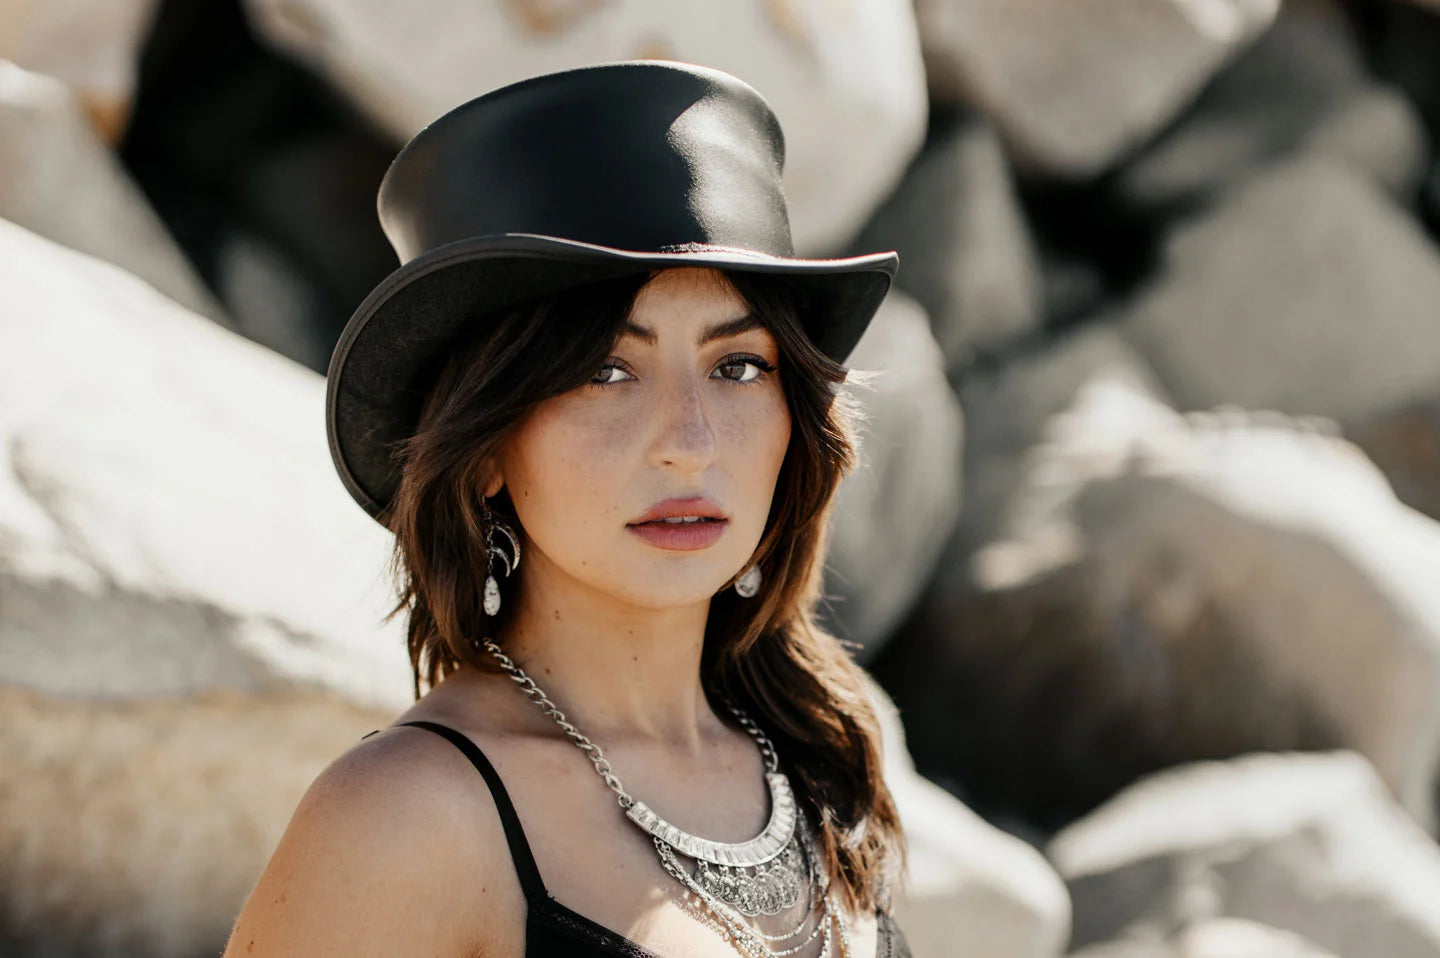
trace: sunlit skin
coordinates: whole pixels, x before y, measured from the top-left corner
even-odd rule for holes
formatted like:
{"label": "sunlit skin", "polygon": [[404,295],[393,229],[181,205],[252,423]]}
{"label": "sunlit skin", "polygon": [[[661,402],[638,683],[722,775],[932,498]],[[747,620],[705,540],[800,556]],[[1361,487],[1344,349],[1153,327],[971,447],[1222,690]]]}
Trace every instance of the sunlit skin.
{"label": "sunlit skin", "polygon": [[[763,533],[791,429],[778,347],[771,333],[753,322],[725,328],[746,316],[746,305],[715,270],[684,268],[660,272],[637,296],[626,332],[592,383],[546,401],[531,412],[507,445],[486,494],[507,488],[523,528],[524,552],[520,573],[504,583],[505,601],[517,603],[515,617],[500,642],[562,709],[572,708],[591,738],[612,743],[650,742],[701,755],[718,722],[700,690],[700,656],[711,597],[748,565]],[[649,544],[626,528],[664,499],[704,496],[719,506],[729,522],[715,544],[693,551],[668,551]]]}

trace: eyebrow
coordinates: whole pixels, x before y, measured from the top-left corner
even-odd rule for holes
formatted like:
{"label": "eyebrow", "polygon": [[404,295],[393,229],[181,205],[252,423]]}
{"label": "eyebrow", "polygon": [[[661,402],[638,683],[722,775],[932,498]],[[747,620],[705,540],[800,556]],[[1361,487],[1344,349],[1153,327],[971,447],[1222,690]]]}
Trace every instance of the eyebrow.
{"label": "eyebrow", "polygon": [[[733,337],[757,328],[763,327],[763,323],[753,312],[743,316],[713,325],[703,330],[695,345],[702,347],[717,340]],[[652,329],[627,321],[622,333],[633,336],[650,345],[655,345],[657,341],[657,333]]]}

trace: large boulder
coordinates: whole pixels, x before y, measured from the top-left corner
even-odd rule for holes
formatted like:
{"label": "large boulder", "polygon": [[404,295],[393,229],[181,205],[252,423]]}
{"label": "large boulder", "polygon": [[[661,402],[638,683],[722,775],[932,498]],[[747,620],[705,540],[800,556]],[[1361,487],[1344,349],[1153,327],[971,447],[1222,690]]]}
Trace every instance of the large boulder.
{"label": "large boulder", "polygon": [[302,792],[328,762],[412,699],[401,622],[386,625],[388,534],[352,504],[332,472],[323,435],[323,382],[319,376],[181,308],[129,274],[0,220],[0,276],[8,306],[0,315],[0,738],[0,950],[15,956],[138,954],[167,958],[216,953]]}
{"label": "large boulder", "polygon": [[[49,694],[0,678],[0,950],[9,958],[41,958],[116,955],[179,958],[220,954],[238,912],[269,858],[301,795],[324,766],[371,730],[389,722],[394,714],[353,705],[327,694],[299,690],[241,693],[221,688],[116,701]],[[76,657],[64,666],[74,673],[116,666],[120,650],[108,660]],[[124,644],[123,618],[110,641]],[[143,663],[124,663],[132,672]]]}
{"label": "large boulder", "polygon": [[[1394,802],[1368,762],[1351,751],[1321,753],[1257,754],[1172,769],[1140,782],[1055,837],[1045,851],[1065,878],[1075,907],[1073,945],[1084,946],[1122,934],[1134,937],[1145,931],[1165,934],[1206,925],[1227,917],[1272,926],[1303,939],[1266,955],[1310,955],[1316,947],[1334,955],[1430,958],[1440,953],[1440,849]],[[1260,952],[1223,952],[1228,957]]]}
{"label": "large boulder", "polygon": [[229,320],[108,145],[96,134],[75,94],[60,81],[0,59],[0,219],[9,220],[58,243],[109,261],[144,279],[176,302],[228,325]]}
{"label": "large boulder", "polygon": [[1398,503],[1379,470],[1324,423],[1233,410],[1182,416],[1128,383],[1111,379],[1088,384],[1025,457],[992,537],[937,576],[875,670],[906,715],[910,745],[923,775],[964,785],[966,801],[984,815],[997,806],[1017,809],[1049,829],[1065,824],[1148,772],[1178,763],[1251,751],[1351,747],[1368,757],[1406,810],[1429,830],[1435,826],[1435,792],[1440,759],[1440,595],[1428,570],[1440,565],[1440,525]]}
{"label": "large boulder", "polygon": [[975,553],[1005,529],[1027,469],[1053,418],[1065,411],[1086,388],[1103,383],[1119,383],[1163,402],[1168,398],[1143,360],[1111,324],[1095,321],[1046,341],[1033,351],[1016,355],[1000,367],[966,376],[958,392],[966,417],[964,484],[966,504],[939,568],[937,587],[954,592],[968,589],[968,564]]}
{"label": "large boulder", "polygon": [[951,381],[960,382],[978,356],[1001,349],[1039,329],[1043,310],[1040,265],[1004,151],[993,125],[981,117],[937,105],[932,111],[930,131],[924,148],[899,185],[850,248],[855,252],[892,248],[898,251],[903,265],[895,282],[926,308]]}
{"label": "large boulder", "polygon": [[788,151],[783,185],[791,208],[795,244],[802,255],[831,250],[849,241],[899,178],[923,139],[926,111],[924,73],[910,0],[860,0],[840,6],[774,0],[763,4],[678,4],[656,0],[524,0],[487,4],[453,0],[427,6],[423,18],[404,5],[343,0],[244,0],[253,25],[262,37],[319,69],[387,131],[402,141],[454,106],[494,88],[534,75],[611,60],[642,58],[682,60],[730,71],[754,86],[772,104],[784,130]]}
{"label": "large boulder", "polygon": [[1399,90],[1373,79],[1345,11],[1337,3],[1311,1],[1285,5],[1276,23],[1239,57],[1216,76],[1185,114],[1118,174],[1114,185],[1116,199],[1145,210],[1183,209],[1208,201],[1230,184],[1296,152],[1324,156],[1351,167],[1400,200],[1410,202],[1424,176],[1429,152],[1424,125],[1415,108]]}
{"label": "large boulder", "polygon": [[323,378],[175,305],[136,278],[0,220],[0,269],[8,303],[0,318],[0,537],[0,584],[6,615],[0,622],[0,680],[59,694],[115,698],[187,693],[218,686],[255,694],[298,682],[337,691],[353,701],[393,707],[410,699],[402,622],[379,623],[392,602],[383,570],[392,538],[344,495],[324,445]]}
{"label": "large boulder", "polygon": [[400,628],[381,625],[387,535],[349,501],[333,475],[323,441],[323,383],[319,377],[185,311],[127,274],[0,221],[0,266],[8,305],[0,320],[0,436],[4,436],[0,489],[0,840],[0,922],[7,955],[127,953],[174,957],[215,952],[304,788],[324,764],[410,699]]}
{"label": "large boulder", "polygon": [[860,429],[860,464],[838,489],[824,591],[831,599],[822,606],[837,636],[860,645],[855,655],[862,664],[874,659],[919,596],[960,513],[962,496],[961,462],[963,442],[961,409],[947,382],[942,357],[922,308],[903,294],[892,292],[849,358],[848,364],[868,377],[865,388],[849,387],[865,418]]}
{"label": "large boulder", "polygon": [[157,0],[7,0],[0,9],[0,57],[27,69],[51,75],[75,89],[97,132],[110,144],[118,142],[126,126],[135,92],[141,48],[158,4]]}
{"label": "large boulder", "polygon": [[1108,0],[1080,4],[1065,0],[917,0],[916,6],[931,89],[938,100],[973,103],[997,121],[1021,164],[1062,177],[1087,177],[1108,168],[1171,121],[1223,65],[1273,21],[1279,0],[1219,0],[1205,4],[1179,0]]}
{"label": "large boulder", "polygon": [[1328,417],[1349,426],[1428,397],[1440,380],[1440,330],[1433,305],[1440,301],[1440,252],[1420,227],[1365,177],[1331,160],[1305,156],[1272,167],[1228,191],[1215,207],[1177,227],[1165,245],[1162,265],[1151,285],[1121,310],[1120,321],[1128,338],[1148,360],[1181,408],[1205,408],[1222,404]]}
{"label": "large boulder", "polygon": [[1048,958],[1062,954],[1070,936],[1070,902],[1063,882],[1038,849],[984,821],[951,794],[918,774],[910,757],[897,706],[876,683],[867,680],[867,690],[881,723],[884,777],[894,799],[906,836],[909,852],[908,891],[895,902],[897,920],[916,956],[959,954],[994,955],[1009,958]]}

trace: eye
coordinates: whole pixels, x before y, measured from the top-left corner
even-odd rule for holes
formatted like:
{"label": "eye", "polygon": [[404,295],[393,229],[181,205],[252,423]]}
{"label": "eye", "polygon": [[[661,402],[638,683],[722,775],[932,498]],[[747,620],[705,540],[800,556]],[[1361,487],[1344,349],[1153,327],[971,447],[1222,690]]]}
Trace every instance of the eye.
{"label": "eye", "polygon": [[748,354],[737,354],[725,358],[715,369],[722,372],[721,378],[742,384],[747,384],[760,379],[763,374],[774,372],[776,367],[761,357]]}
{"label": "eye", "polygon": [[[593,385],[609,385],[623,381],[627,378],[634,378],[618,362],[608,361],[601,366],[594,377],[588,382]],[[617,378],[616,373],[622,374]]]}

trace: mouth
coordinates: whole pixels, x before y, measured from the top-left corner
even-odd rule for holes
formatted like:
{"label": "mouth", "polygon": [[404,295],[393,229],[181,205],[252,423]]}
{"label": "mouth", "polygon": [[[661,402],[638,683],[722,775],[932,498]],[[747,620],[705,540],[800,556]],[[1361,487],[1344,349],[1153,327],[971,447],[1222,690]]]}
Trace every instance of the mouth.
{"label": "mouth", "polygon": [[668,551],[693,551],[709,547],[719,540],[728,526],[728,520],[709,516],[676,516],[628,524],[626,529],[642,541],[654,547]]}

